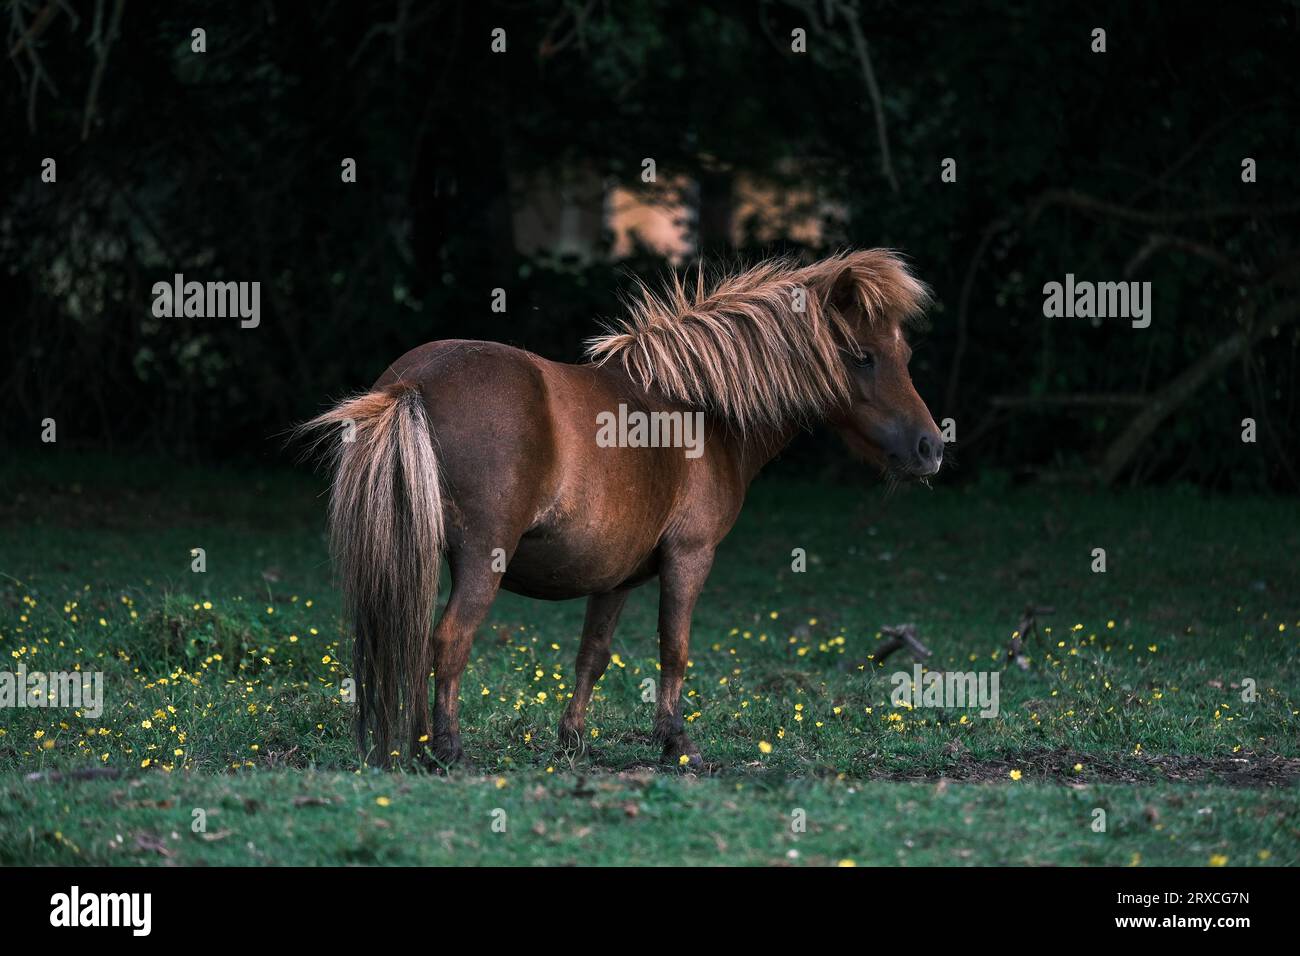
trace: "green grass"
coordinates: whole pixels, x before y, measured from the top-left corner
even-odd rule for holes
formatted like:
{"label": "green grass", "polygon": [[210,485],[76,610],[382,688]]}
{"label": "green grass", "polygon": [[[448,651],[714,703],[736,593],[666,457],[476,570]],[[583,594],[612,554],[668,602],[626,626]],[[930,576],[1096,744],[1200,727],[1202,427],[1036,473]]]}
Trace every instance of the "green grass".
{"label": "green grass", "polygon": [[[614,642],[617,655],[589,710],[586,754],[558,751],[555,730],[571,680],[584,603],[547,604],[503,594],[479,637],[462,687],[464,744],[472,765],[447,777],[359,770],[339,689],[349,651],[325,560],[320,482],[292,473],[201,470],[84,459],[50,457],[7,465],[0,484],[0,668],[104,673],[104,713],[95,720],[65,709],[0,709],[0,863],[388,863],[748,862],[1202,864],[1297,863],[1300,697],[1296,656],[1300,635],[1300,511],[1293,499],[1218,498],[1181,490],[1095,495],[1063,490],[992,487],[880,489],[761,479],[697,606],[685,708],[709,769],[700,779],[658,764],[642,682],[657,678],[653,583],[633,595]],[[901,651],[882,666],[871,659],[882,625],[913,621],[939,669],[999,672],[1001,714],[893,706],[889,675],[913,664]],[[1054,606],[1025,671],[1004,665],[1006,643],[1026,603]],[[192,547],[206,550],[207,573],[190,571]],[[791,572],[791,549],[807,550],[807,572]],[[195,808],[207,810],[207,834],[190,830]],[[1096,547],[1106,548],[1107,573],[1090,571]],[[806,833],[791,832],[794,809],[807,810]],[[1108,811],[1106,833],[1090,829],[1096,807]],[[491,829],[495,809],[505,811],[506,832]]]}
{"label": "green grass", "polygon": [[[1223,786],[1101,785],[1076,789],[1045,784],[933,784],[777,778],[773,775],[732,774],[697,780],[650,772],[587,775],[530,771],[495,777],[261,771],[230,775],[144,774],[128,782],[9,783],[0,812],[0,864],[83,864],[340,865],[725,863],[828,865],[849,861],[858,865],[1070,865],[1295,864],[1300,811],[1292,795],[1274,790],[1241,790]],[[1106,832],[1093,832],[1096,809],[1105,810]]]}

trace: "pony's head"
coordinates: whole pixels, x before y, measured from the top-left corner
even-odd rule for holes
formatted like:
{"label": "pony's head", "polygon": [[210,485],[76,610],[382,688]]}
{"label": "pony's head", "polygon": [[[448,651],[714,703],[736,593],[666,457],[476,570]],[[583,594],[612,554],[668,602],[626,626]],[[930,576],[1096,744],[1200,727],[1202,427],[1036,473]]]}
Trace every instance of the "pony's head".
{"label": "pony's head", "polygon": [[944,450],[944,441],[927,407],[912,383],[908,367],[912,352],[904,332],[929,303],[929,291],[911,275],[898,257],[884,250],[869,250],[826,261],[830,267],[821,278],[825,305],[839,313],[841,333],[847,339],[840,353],[848,383],[847,398],[827,419],[854,453],[896,477],[927,477],[940,471]]}
{"label": "pony's head", "polygon": [[804,266],[790,260],[773,260],[706,284],[702,268],[692,289],[675,274],[661,293],[642,287],[640,299],[629,303],[629,317],[589,343],[589,355],[598,365],[615,359],[632,379],[648,389],[653,386],[672,399],[714,411],[744,433],[757,430],[786,435],[793,427],[825,420],[839,431],[853,451],[895,476],[930,476],[938,471],[944,450],[940,434],[910,379],[904,329],[924,311],[930,292],[910,274],[902,258],[886,248],[845,252]]}

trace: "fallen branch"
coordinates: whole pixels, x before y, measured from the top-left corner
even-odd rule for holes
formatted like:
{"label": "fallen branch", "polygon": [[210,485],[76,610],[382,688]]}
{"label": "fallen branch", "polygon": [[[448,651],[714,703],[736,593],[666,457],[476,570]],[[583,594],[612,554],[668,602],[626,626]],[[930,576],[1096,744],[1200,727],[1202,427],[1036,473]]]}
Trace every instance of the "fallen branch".
{"label": "fallen branch", "polygon": [[888,638],[871,656],[877,664],[896,651],[906,647],[916,661],[920,662],[932,656],[932,651],[917,638],[915,624],[904,624],[893,626],[883,626],[880,633]]}
{"label": "fallen branch", "polygon": [[1025,606],[1018,628],[1013,634],[1008,646],[1007,656],[1009,661],[1013,661],[1023,670],[1027,670],[1029,666],[1027,659],[1021,653],[1031,637],[1036,636],[1038,632],[1038,626],[1037,619],[1039,615],[1048,615],[1054,612],[1054,608],[1029,604]]}

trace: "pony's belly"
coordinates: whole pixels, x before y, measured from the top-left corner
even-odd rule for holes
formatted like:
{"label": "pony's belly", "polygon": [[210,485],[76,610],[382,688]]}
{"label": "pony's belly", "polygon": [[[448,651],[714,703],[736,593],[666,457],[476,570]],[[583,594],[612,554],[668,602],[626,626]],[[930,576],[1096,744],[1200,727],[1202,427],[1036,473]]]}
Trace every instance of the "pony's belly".
{"label": "pony's belly", "polygon": [[653,552],[636,561],[628,561],[616,543],[610,543],[602,549],[575,549],[571,543],[556,538],[526,535],[521,540],[502,580],[502,586],[509,591],[533,598],[548,600],[565,600],[609,591],[622,586],[632,586],[643,582],[657,573],[657,559]]}

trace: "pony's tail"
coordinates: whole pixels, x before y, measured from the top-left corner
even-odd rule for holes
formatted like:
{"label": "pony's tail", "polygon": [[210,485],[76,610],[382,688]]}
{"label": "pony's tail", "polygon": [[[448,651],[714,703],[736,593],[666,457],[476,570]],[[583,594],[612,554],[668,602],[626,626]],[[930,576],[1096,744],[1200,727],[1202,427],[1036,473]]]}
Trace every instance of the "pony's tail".
{"label": "pony's tail", "polygon": [[297,433],[314,433],[313,447],[328,440],[333,471],[329,519],[331,551],[344,594],[344,611],[354,628],[353,675],[356,685],[356,736],[363,758],[372,752],[378,765],[387,766],[404,752],[415,755],[414,729],[427,723],[430,632],[435,605],[444,537],[442,492],[434,446],[421,392],[414,383],[391,384],[354,397],[298,427]]}

